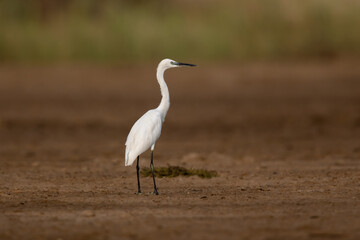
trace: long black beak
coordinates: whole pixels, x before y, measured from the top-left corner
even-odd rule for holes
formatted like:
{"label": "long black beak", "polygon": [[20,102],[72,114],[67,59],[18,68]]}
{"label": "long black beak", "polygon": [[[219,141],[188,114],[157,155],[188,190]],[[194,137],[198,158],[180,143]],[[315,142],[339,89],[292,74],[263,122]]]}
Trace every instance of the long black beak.
{"label": "long black beak", "polygon": [[188,66],[195,67],[196,65],[195,64],[191,64],[187,63],[176,62],[176,65],[181,66]]}

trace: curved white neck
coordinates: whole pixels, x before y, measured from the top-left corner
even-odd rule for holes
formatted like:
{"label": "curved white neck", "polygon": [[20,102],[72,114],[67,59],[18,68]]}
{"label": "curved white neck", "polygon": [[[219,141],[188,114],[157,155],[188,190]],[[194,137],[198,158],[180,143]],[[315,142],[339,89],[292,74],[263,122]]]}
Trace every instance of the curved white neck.
{"label": "curved white neck", "polygon": [[165,117],[170,106],[170,98],[168,88],[166,83],[164,79],[164,73],[166,69],[159,67],[157,70],[157,79],[160,86],[162,98],[160,103],[158,107],[157,108],[161,113],[162,117],[162,121],[164,121]]}

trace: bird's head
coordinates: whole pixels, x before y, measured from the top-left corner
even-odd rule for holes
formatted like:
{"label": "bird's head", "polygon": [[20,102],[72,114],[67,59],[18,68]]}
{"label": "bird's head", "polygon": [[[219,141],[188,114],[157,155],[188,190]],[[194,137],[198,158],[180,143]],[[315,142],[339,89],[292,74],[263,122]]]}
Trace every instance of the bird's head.
{"label": "bird's head", "polygon": [[187,63],[183,63],[179,62],[169,59],[163,59],[159,64],[158,68],[161,68],[165,70],[171,68],[185,66],[189,66],[193,67],[197,65]]}

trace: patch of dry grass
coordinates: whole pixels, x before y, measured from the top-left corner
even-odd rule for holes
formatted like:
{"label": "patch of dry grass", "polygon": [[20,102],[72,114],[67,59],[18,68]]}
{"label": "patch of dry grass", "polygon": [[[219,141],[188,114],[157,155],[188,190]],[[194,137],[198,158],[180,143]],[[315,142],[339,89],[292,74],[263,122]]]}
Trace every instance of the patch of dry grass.
{"label": "patch of dry grass", "polygon": [[[185,177],[192,176],[198,176],[201,178],[210,178],[218,176],[217,172],[215,171],[211,171],[203,169],[188,169],[183,167],[177,166],[169,166],[167,167],[159,167],[154,169],[155,175],[157,177],[161,177],[159,178],[166,177],[170,177],[187,176]],[[143,168],[141,171],[141,175],[147,177],[152,176],[152,173],[150,168]]]}

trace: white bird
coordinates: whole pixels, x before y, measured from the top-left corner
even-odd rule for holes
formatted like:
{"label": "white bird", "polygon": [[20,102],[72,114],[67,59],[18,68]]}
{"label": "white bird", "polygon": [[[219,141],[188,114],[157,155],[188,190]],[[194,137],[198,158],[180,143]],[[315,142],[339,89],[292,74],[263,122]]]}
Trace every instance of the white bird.
{"label": "white bird", "polygon": [[150,167],[152,172],[154,187],[154,194],[158,196],[155,180],[153,162],[153,153],[156,142],[160,136],[163,122],[170,106],[170,97],[168,89],[164,79],[164,73],[166,69],[183,66],[197,66],[193,64],[182,63],[169,59],[164,59],[159,64],[157,70],[157,79],[160,86],[162,98],[159,106],[146,112],[142,117],[137,120],[131,129],[126,141],[125,162],[125,166],[130,166],[137,158],[137,164],[136,168],[137,172],[138,190],[138,194],[141,194],[139,175],[139,156],[151,147],[151,158]]}

